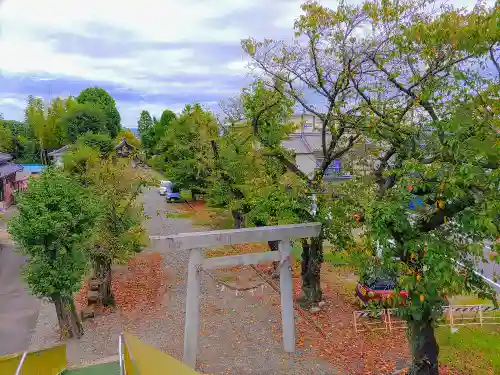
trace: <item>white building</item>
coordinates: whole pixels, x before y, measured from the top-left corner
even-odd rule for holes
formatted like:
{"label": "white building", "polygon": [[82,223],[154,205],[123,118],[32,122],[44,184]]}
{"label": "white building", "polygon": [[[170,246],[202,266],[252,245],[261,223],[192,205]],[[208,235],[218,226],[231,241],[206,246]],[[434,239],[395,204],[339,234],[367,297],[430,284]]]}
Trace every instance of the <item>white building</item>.
{"label": "white building", "polygon": [[[297,130],[287,140],[283,141],[283,145],[286,149],[294,151],[295,155],[295,161],[298,168],[305,173],[312,176],[315,169],[321,165],[323,159],[322,144],[322,121],[316,116],[309,114],[299,114],[292,115],[291,121],[297,125]],[[343,179],[350,178],[351,173],[355,170],[358,172],[370,168],[371,160],[368,156],[369,143],[360,141],[358,144],[340,160],[333,161],[325,176],[325,179]],[[327,135],[327,143],[331,137]],[[348,137],[344,136],[345,140]]]}
{"label": "white building", "polygon": [[61,148],[48,153],[49,158],[55,166],[59,167],[63,167],[63,154],[67,151],[69,150],[69,145],[66,145]]}

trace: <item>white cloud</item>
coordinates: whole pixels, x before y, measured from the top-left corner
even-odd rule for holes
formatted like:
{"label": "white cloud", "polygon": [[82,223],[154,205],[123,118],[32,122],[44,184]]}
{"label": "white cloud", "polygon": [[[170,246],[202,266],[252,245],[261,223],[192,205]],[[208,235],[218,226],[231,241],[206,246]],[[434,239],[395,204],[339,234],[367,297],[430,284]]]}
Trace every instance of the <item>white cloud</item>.
{"label": "white cloud", "polygon": [[[108,83],[145,94],[161,94],[172,90],[230,95],[236,93],[212,80],[211,75],[245,78],[247,62],[242,52],[240,60],[233,56],[230,61],[211,65],[197,60],[188,43],[238,43],[242,38],[269,32],[261,29],[263,24],[249,20],[240,24],[233,14],[244,15],[248,13],[276,16],[274,21],[263,25],[269,28],[270,38],[275,31],[291,30],[294,20],[300,13],[301,0],[180,0],[145,0],[128,2],[121,0],[90,0],[77,4],[73,1],[63,0],[4,0],[0,8],[0,71],[5,74],[32,76],[43,74],[52,76]],[[129,38],[146,43],[176,43],[176,49],[141,49],[119,57],[94,57],[61,51],[54,40],[47,36],[68,33],[120,42]],[[470,5],[472,0],[452,0],[454,5]],[[334,7],[338,0],[322,0],[322,4]],[[183,103],[165,103],[165,107],[175,105],[183,107]],[[12,109],[13,104],[0,101],[0,107],[7,105]],[[148,103],[138,103],[141,107],[147,107]],[[120,109],[125,111],[123,102]],[[132,107],[126,112],[137,109]]]}
{"label": "white cloud", "polygon": [[78,31],[91,36],[92,30],[86,30],[87,23],[97,23],[111,26],[132,32],[140,38],[147,41],[188,41],[192,40],[201,41],[233,41],[241,37],[235,29],[225,28],[223,24],[216,28],[208,30],[203,29],[203,22],[209,19],[223,17],[235,11],[247,9],[257,5],[259,1],[245,0],[219,0],[215,1],[191,0],[147,0],[128,2],[124,2],[120,0],[88,0],[76,8],[74,2],[63,0],[47,0],[42,2],[30,0],[7,0],[3,6],[1,18],[7,21],[14,21],[19,28],[39,27],[51,30],[72,32]]}

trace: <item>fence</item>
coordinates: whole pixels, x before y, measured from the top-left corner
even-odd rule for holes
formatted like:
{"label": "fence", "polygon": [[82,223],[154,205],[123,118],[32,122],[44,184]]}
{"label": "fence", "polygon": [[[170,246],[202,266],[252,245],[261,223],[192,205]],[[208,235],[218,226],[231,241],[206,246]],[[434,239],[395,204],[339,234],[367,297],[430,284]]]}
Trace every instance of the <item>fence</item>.
{"label": "fence", "polygon": [[[500,325],[500,309],[493,306],[485,305],[456,305],[452,306],[448,306],[444,308],[442,317],[438,322],[437,326],[448,326],[451,328],[457,326],[478,326],[482,327],[486,325]],[[400,319],[397,315],[397,309],[372,310],[353,311],[353,325],[356,333],[370,331],[390,331],[406,328],[406,322]]]}
{"label": "fence", "polygon": [[63,373],[66,369],[66,345],[60,345],[38,351],[18,353],[0,357],[0,374],[5,375],[57,375]]}

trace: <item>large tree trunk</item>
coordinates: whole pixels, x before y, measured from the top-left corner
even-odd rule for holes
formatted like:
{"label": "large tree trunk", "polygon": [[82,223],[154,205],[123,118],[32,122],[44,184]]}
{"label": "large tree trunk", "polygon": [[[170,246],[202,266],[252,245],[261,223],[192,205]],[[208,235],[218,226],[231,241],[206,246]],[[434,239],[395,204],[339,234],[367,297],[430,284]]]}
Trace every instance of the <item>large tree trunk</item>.
{"label": "large tree trunk", "polygon": [[[279,241],[268,241],[268,246],[271,251],[279,251]],[[274,261],[273,264],[274,271],[272,277],[276,279],[279,279],[279,271],[280,273],[279,267],[279,263],[278,261]]]}
{"label": "large tree trunk", "polygon": [[232,216],[234,221],[234,227],[235,229],[239,229],[243,228],[244,219],[243,214],[239,211],[231,211]]}
{"label": "large tree trunk", "polygon": [[435,336],[432,320],[428,319],[429,320],[417,321],[412,321],[408,322],[411,350],[412,348],[412,364],[408,375],[439,375],[438,360],[439,348]]}
{"label": "large tree trunk", "polygon": [[100,281],[99,294],[101,302],[105,306],[114,306],[114,297],[112,293],[111,286],[111,260],[101,257],[97,257],[94,262],[94,277]]}
{"label": "large tree trunk", "polygon": [[309,243],[305,239],[302,244],[303,246],[301,267],[302,289],[303,294],[299,301],[303,306],[307,307],[322,300],[322,292],[320,282],[321,267],[323,260],[323,241],[321,237],[318,238],[311,238]]}
{"label": "large tree trunk", "polygon": [[52,294],[52,300],[55,305],[58,320],[61,334],[61,338],[80,338],[83,334],[83,327],[80,321],[75,307],[73,297],[64,297],[58,294]]}

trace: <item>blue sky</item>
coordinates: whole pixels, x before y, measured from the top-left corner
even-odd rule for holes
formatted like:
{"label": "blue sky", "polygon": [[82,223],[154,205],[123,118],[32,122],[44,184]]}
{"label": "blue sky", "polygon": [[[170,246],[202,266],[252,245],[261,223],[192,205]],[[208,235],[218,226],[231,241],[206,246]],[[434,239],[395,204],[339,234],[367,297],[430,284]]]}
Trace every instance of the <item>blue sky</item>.
{"label": "blue sky", "polygon": [[[122,0],[87,0],[83,3],[69,0],[0,0],[0,103],[0,111],[7,119],[22,119],[26,96],[30,94],[48,99],[57,96],[77,95],[82,89],[91,86],[102,86],[115,98],[125,127],[135,127],[140,111],[146,109],[156,116],[166,107],[178,112],[187,103],[199,102],[215,109],[219,101],[236,94],[248,81],[247,61],[240,47],[240,40],[250,36],[258,38],[288,38],[293,36],[293,21],[300,13],[301,0],[147,0],[127,2]],[[471,0],[454,0],[454,5],[469,5]],[[333,6],[337,1],[323,0],[323,4]]]}

